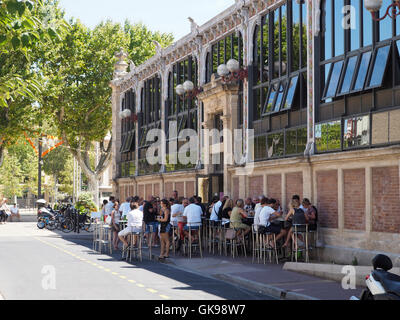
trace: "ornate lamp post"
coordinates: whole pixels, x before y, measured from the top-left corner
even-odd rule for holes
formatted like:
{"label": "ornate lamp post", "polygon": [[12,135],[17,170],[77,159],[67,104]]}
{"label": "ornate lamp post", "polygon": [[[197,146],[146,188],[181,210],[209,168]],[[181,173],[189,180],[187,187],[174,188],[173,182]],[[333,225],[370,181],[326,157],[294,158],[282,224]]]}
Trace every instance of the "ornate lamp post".
{"label": "ornate lamp post", "polygon": [[392,18],[396,17],[400,15],[400,0],[397,0],[393,3],[387,7],[385,15],[382,17],[378,18],[377,14],[380,10],[382,6],[383,2],[383,0],[364,0],[364,4],[366,9],[371,12],[372,17],[374,21],[381,21],[388,17]]}
{"label": "ornate lamp post", "polygon": [[243,80],[248,78],[248,70],[245,68],[240,68],[240,64],[237,60],[233,59],[230,59],[227,63],[226,65],[222,63],[219,67],[218,65],[217,71],[218,75],[222,78],[222,80],[225,84],[230,83],[236,81]]}

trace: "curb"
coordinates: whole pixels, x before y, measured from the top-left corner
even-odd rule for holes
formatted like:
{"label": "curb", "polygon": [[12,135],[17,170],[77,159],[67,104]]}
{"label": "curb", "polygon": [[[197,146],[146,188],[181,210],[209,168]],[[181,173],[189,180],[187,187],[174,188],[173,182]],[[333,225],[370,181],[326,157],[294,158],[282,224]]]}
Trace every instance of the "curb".
{"label": "curb", "polygon": [[227,282],[232,283],[232,282],[247,289],[263,293],[271,296],[281,300],[319,300],[319,299],[309,296],[289,291],[276,287],[264,284],[262,284],[249,280],[236,276],[232,276],[223,274],[219,274],[214,277],[220,280]]}

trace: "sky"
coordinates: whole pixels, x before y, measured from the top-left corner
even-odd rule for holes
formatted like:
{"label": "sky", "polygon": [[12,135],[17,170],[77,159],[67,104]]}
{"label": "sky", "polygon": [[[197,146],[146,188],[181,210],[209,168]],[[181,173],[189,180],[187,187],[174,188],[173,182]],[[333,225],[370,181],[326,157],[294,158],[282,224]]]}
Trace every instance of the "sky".
{"label": "sky", "polygon": [[127,19],[134,23],[138,22],[142,22],[153,31],[158,31],[172,33],[176,41],[190,33],[190,24],[187,18],[192,17],[200,26],[233,4],[235,0],[133,0],[60,0],[60,5],[64,10],[68,19],[71,17],[78,18],[86,25],[92,28],[103,20],[110,19],[116,22],[123,22]]}

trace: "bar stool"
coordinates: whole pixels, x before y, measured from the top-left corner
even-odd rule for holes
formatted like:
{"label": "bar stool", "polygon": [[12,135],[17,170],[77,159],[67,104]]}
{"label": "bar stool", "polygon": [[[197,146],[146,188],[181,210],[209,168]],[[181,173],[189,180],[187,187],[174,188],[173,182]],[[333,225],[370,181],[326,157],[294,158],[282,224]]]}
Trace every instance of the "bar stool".
{"label": "bar stool", "polygon": [[[143,231],[141,232],[134,232],[130,234],[130,239],[128,251],[129,259],[130,263],[131,262],[133,257],[137,258],[141,262],[143,261],[142,257],[143,241],[144,237],[144,233]],[[138,238],[136,245],[134,245],[133,240],[135,236]]]}
{"label": "bar stool", "polygon": [[[266,255],[268,252],[269,258],[269,262],[272,263],[272,256],[275,255],[277,265],[278,264],[279,264],[278,254],[277,250],[276,235],[273,233],[266,233],[262,234],[259,234],[260,248],[260,254],[264,264],[266,264]],[[273,248],[270,244],[270,240],[274,243],[274,247]]]}
{"label": "bar stool", "polygon": [[[149,258],[151,261],[152,257],[152,251],[153,233],[155,232],[154,227],[153,225],[149,225],[149,233],[146,232],[146,229],[145,229],[144,233],[147,234],[148,234],[147,241],[147,246],[142,247],[149,250]],[[144,227],[146,228],[146,226]]]}
{"label": "bar stool", "polygon": [[[192,251],[198,249],[200,253],[200,257],[203,258],[202,249],[202,236],[201,238],[202,230],[202,226],[199,226],[199,229],[193,230],[192,231],[191,226],[188,226],[188,236],[184,238],[184,242],[183,247],[185,256],[188,253],[190,259],[192,259]],[[193,244],[192,239],[192,232],[194,232],[197,231],[198,233],[198,242]]]}
{"label": "bar stool", "polygon": [[260,249],[260,240],[258,230],[258,226],[253,224],[252,227],[252,263],[254,263],[256,256],[257,258],[258,263],[260,263],[261,250]]}
{"label": "bar stool", "polygon": [[[306,263],[309,263],[309,257],[308,236],[309,236],[308,229],[308,225],[300,224],[293,224],[292,229],[293,227],[293,231],[292,252],[292,262],[295,258],[296,264],[298,261],[298,254],[304,252],[305,252],[306,256],[305,259]],[[299,236],[303,237],[304,243],[304,247],[300,248],[299,249],[299,245],[298,240]]]}
{"label": "bar stool", "polygon": [[102,238],[102,228],[103,222],[98,222],[94,224],[93,237],[93,250],[96,251],[98,250],[99,244]]}
{"label": "bar stool", "polygon": [[217,237],[218,234],[220,237],[221,231],[221,221],[211,221],[210,219],[209,224],[209,229],[208,248],[208,252],[214,254],[215,254],[215,247],[217,244],[218,248],[218,252],[221,252],[220,247],[221,241]]}
{"label": "bar stool", "polygon": [[101,233],[102,233],[100,243],[99,241],[100,249],[99,247],[99,252],[102,253],[103,246],[105,248],[107,248],[108,245],[110,256],[112,253],[112,230],[111,226],[107,225],[103,225]]}
{"label": "bar stool", "polygon": [[[175,222],[175,221],[171,223],[172,227],[172,245],[174,257],[176,254],[176,242],[175,238],[177,235],[177,239],[180,239],[180,236],[178,226],[178,222]],[[176,232],[178,229],[178,234],[176,234]]]}
{"label": "bar stool", "polygon": [[[246,247],[244,234],[244,230],[242,229],[240,229],[234,228],[235,232],[235,236],[234,239],[231,240],[231,249],[232,257],[235,258],[235,254],[237,256],[239,256],[238,249],[239,248],[243,249],[244,256],[247,257]],[[240,236],[239,233],[240,231],[242,231]]]}
{"label": "bar stool", "polygon": [[316,230],[308,230],[309,238],[309,249],[311,252],[311,254],[309,254],[313,256],[314,259],[314,252],[316,252],[317,260],[320,261],[318,246],[319,232],[319,226],[317,223]]}

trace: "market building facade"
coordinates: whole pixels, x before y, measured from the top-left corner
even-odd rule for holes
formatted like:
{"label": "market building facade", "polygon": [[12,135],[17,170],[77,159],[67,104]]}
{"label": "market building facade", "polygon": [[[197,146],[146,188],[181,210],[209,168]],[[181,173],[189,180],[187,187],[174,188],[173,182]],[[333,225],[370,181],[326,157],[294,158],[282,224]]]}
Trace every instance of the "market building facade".
{"label": "market building facade", "polygon": [[[239,0],[201,27],[191,20],[191,33],[164,50],[156,44],[156,55],[140,66],[128,65],[121,51],[112,85],[113,91],[113,191],[122,199],[130,195],[170,197],[174,189],[182,196],[201,195],[205,203],[215,194],[226,194],[236,199],[263,195],[279,199],[285,209],[292,195],[296,194],[310,199],[318,208],[321,231],[324,247],[322,256],[325,260],[349,263],[356,257],[361,262],[370,263],[369,258],[377,251],[392,254],[396,259],[400,253],[400,59],[400,18],[388,17],[380,22],[374,21],[363,0],[294,0],[276,1]],[[187,164],[173,163],[174,144],[181,148],[187,140],[178,133],[185,129],[192,129],[198,133],[197,162]],[[167,162],[150,165],[146,156],[151,145],[145,137],[153,129],[161,129],[165,134],[161,152]],[[221,137],[217,142],[204,133],[206,129],[226,132],[241,129],[240,149],[246,162],[252,164],[250,171],[245,171],[243,163],[229,162],[238,143],[235,138]],[[393,1],[384,0],[381,15]],[[237,62],[236,73],[225,65],[232,66],[232,59]],[[195,88],[179,86],[191,81]],[[211,158],[221,161],[210,162]]]}

